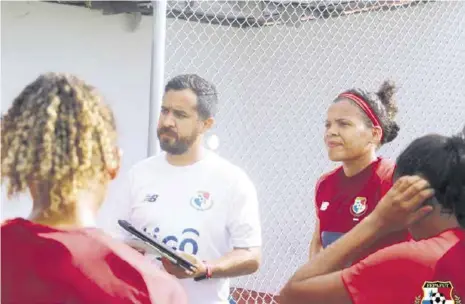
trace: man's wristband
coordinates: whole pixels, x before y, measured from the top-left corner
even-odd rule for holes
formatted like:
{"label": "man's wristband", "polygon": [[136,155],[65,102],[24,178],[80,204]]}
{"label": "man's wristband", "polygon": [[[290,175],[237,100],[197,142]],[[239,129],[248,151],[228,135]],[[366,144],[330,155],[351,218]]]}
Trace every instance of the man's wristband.
{"label": "man's wristband", "polygon": [[206,269],[206,273],[204,275],[194,278],[194,281],[199,281],[212,278],[212,268],[209,264],[204,262],[205,267]]}

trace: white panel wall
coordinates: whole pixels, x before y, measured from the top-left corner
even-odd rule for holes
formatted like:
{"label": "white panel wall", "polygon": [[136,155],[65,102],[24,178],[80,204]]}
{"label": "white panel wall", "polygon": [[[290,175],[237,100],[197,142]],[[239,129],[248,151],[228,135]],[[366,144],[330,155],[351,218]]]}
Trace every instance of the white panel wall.
{"label": "white panel wall", "polygon": [[[140,30],[133,33],[126,31],[124,15],[104,16],[99,12],[70,6],[33,2],[2,2],[1,36],[2,82],[2,113],[9,107],[13,99],[26,84],[34,80],[40,73],[51,71],[74,73],[99,88],[115,112],[120,136],[120,143],[124,151],[123,173],[131,164],[146,157],[148,128],[148,109],[150,77],[151,27],[150,19],[144,17]],[[19,202],[6,202],[2,201],[2,219],[20,215],[25,216],[30,208],[30,203],[26,198]],[[117,189],[120,178],[112,186]]]}

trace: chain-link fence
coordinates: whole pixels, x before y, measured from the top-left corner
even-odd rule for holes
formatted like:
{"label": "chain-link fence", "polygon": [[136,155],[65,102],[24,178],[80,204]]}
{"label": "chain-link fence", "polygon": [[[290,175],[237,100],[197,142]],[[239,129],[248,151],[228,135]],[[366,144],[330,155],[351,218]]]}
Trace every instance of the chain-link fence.
{"label": "chain-link fence", "polygon": [[241,166],[250,174],[259,192],[264,237],[263,264],[258,274],[233,281],[235,299],[242,303],[271,303],[272,297],[294,271],[308,257],[308,246],[314,226],[313,191],[317,177],[333,166],[327,158],[322,141],[325,112],[329,104],[337,94],[346,89],[357,87],[376,90],[386,77],[395,80],[398,86],[399,118],[401,128],[400,137],[379,152],[385,156],[394,158],[402,148],[416,136],[429,132],[450,133],[458,132],[465,121],[465,2],[378,1],[174,1],[169,3],[167,26],[166,78],[188,72],[196,73],[212,81],[218,86],[221,102],[217,128],[213,131],[221,140],[219,153]]}

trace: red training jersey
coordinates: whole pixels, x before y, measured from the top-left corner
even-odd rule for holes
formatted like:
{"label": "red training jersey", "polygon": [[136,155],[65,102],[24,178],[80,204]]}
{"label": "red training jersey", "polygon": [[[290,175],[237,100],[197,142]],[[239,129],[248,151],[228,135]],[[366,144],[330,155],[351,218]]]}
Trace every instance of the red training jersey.
{"label": "red training jersey", "polygon": [[465,230],[458,228],[445,231],[434,237],[416,242],[404,242],[379,251],[353,266],[342,271],[342,280],[354,304],[383,304],[400,303],[404,304],[419,303],[455,303],[459,303],[458,299],[465,302]]}
{"label": "red training jersey", "polygon": [[1,304],[16,303],[20,304],[29,303],[132,303],[161,303],[170,304],[187,303],[186,295],[175,278],[152,265],[140,254],[128,246],[113,239],[97,229],[80,229],[60,230],[47,226],[36,224],[23,219],[16,219],[5,222],[1,227]]}
{"label": "red training jersey", "polygon": [[[320,237],[323,248],[325,248],[349,231],[369,214],[373,211],[379,201],[389,190],[392,186],[393,175],[395,168],[395,163],[381,158],[379,158],[366,168],[356,175],[348,178],[344,173],[342,166],[322,176],[318,181],[315,192],[315,199],[317,214],[320,226]],[[382,248],[404,241],[411,240],[408,231],[391,234],[375,244],[360,256],[361,259]]]}

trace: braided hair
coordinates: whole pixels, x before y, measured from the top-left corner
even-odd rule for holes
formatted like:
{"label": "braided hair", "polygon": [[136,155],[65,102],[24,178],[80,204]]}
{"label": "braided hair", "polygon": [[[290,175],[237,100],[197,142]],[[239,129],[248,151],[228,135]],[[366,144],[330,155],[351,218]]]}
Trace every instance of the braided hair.
{"label": "braided hair", "polygon": [[115,121],[111,110],[101,100],[100,96],[93,87],[73,75],[54,73],[47,73],[40,76],[26,87],[14,100],[12,105],[1,120],[1,176],[2,182],[7,181],[7,192],[9,197],[24,191],[32,184],[38,185],[42,195],[47,195],[49,203],[48,210],[55,213],[61,209],[63,202],[73,200],[78,190],[86,188],[90,180],[107,181],[109,177],[108,166],[113,166],[117,160],[115,150],[116,138]]}

